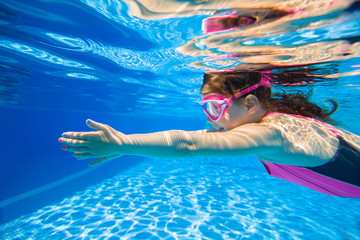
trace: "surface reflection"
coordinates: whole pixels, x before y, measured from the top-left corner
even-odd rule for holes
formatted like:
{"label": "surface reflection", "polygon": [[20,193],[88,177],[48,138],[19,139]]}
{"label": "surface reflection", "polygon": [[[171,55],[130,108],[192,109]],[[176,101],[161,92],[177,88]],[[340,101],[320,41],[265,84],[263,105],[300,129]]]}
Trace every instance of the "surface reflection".
{"label": "surface reflection", "polygon": [[[117,102],[132,99],[131,114],[144,113],[155,114],[153,103],[158,103],[160,115],[166,113],[172,115],[179,106],[184,106],[190,116],[198,117],[203,116],[197,104],[202,72],[210,70],[246,70],[271,71],[276,83],[273,88],[282,88],[290,85],[296,89],[304,86],[311,91],[318,84],[338,85],[325,91],[335,91],[343,103],[346,96],[353,101],[358,98],[355,92],[349,97],[349,89],[358,90],[358,85],[354,80],[338,79],[347,76],[360,75],[359,57],[360,13],[359,1],[349,0],[326,1],[318,0],[307,1],[253,0],[189,0],[110,0],[106,1],[84,0],[77,2],[63,0],[48,2],[41,1],[9,0],[0,2],[0,37],[0,64],[8,67],[0,83],[2,93],[0,100],[2,104],[11,103],[19,105],[66,109],[63,102],[56,102],[64,95],[80,100],[71,105],[71,109],[89,109],[89,103],[82,96],[96,96],[99,109],[118,112]],[[173,100],[166,102],[162,98],[152,97],[143,99],[141,94],[150,92],[160,96],[164,93]],[[284,86],[283,78],[294,79],[304,77],[302,85],[297,80]],[[50,91],[55,95],[51,104],[43,93]],[[79,95],[74,86],[80,86],[87,91]],[[28,75],[17,74],[16,69],[24,69]]]}
{"label": "surface reflection", "polygon": [[257,11],[261,12],[264,9],[279,9],[279,11],[301,11],[305,9],[334,8],[340,9],[349,5],[353,1],[328,1],[324,0],[310,1],[295,0],[291,1],[273,0],[264,0],[266,1],[253,0],[196,0],[123,0],[130,5],[130,14],[137,17],[147,19],[172,18],[174,17],[189,16],[200,14],[213,14],[227,10],[233,10],[246,12]]}
{"label": "surface reflection", "polygon": [[[336,26],[340,31],[345,20],[353,19],[352,29],[354,35],[358,36],[358,17],[356,13],[357,5],[350,2],[339,1],[329,4],[317,2],[316,8],[314,3],[291,10],[265,9],[265,5],[258,9],[246,9],[244,5],[242,9],[232,9],[204,19],[203,28],[205,35],[194,39],[184,46],[177,48],[179,52],[189,55],[207,57],[203,61],[193,62],[192,66],[208,70],[235,69],[233,70],[247,69],[250,63],[252,69],[260,69],[278,66],[294,66],[339,61],[359,57],[359,45],[356,37],[343,38],[339,35],[333,34]],[[346,27],[351,26],[347,20]]]}
{"label": "surface reflection", "polygon": [[[134,16],[144,19],[162,19],[198,15],[213,15],[204,19],[202,27],[204,35],[194,38],[183,46],[176,48],[181,54],[204,57],[204,60],[192,62],[191,66],[206,70],[237,70],[248,69],[255,70],[270,69],[276,67],[290,67],[302,65],[311,65],[350,59],[359,57],[359,44],[357,38],[359,31],[358,25],[359,15],[357,11],[360,4],[356,1],[236,1],[211,1],[207,0],[193,1],[159,0],[155,1],[145,0],[134,1],[124,0],[130,6],[129,13]],[[329,75],[322,75],[331,78],[360,74],[356,68],[347,72]],[[333,34],[339,31],[343,34]]]}

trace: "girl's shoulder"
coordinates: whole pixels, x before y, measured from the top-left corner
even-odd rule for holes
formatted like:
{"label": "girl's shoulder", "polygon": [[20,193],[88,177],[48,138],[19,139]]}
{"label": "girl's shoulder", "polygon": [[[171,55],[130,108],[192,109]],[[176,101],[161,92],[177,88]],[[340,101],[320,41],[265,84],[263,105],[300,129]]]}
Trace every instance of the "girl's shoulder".
{"label": "girl's shoulder", "polygon": [[360,149],[360,136],[345,130],[320,121],[318,120],[301,116],[281,113],[271,113],[264,116],[260,124],[273,127],[277,129],[288,139],[292,139],[293,141],[304,142],[309,141],[309,143],[314,144],[317,142],[332,142],[339,137],[341,137],[359,149]]}
{"label": "girl's shoulder", "polygon": [[299,115],[288,114],[282,113],[272,112],[265,115],[261,121],[260,124],[266,125],[270,125],[279,128],[284,130],[282,131],[292,131],[300,129],[311,131],[321,132],[323,131],[332,133],[332,135],[337,135],[337,132],[334,127],[328,124],[313,118],[306,117]]}
{"label": "girl's shoulder", "polygon": [[294,161],[291,165],[318,166],[332,158],[335,154],[338,148],[339,141],[336,135],[326,125],[316,120],[294,115],[279,113],[272,113],[265,115],[259,124],[271,128],[277,129],[281,134],[284,148],[284,152],[294,156],[293,159],[298,159],[298,162]]}
{"label": "girl's shoulder", "polygon": [[305,127],[310,131],[325,131],[330,132],[334,135],[343,137],[344,139],[348,138],[360,143],[360,136],[356,134],[350,132],[338,127],[330,125],[330,124],[319,121],[319,120],[302,116],[282,113],[272,112],[274,113],[269,113],[264,116],[260,124],[270,125],[279,127],[283,129],[293,129],[295,125],[299,127],[301,126]]}
{"label": "girl's shoulder", "polygon": [[295,132],[293,131],[296,130],[297,133],[300,129],[307,129],[311,131],[312,130],[320,127],[321,128],[328,129],[326,125],[314,119],[307,118],[302,116],[273,112],[266,114],[262,119],[260,123],[262,125],[271,126],[276,128],[282,131],[282,132],[287,131]]}

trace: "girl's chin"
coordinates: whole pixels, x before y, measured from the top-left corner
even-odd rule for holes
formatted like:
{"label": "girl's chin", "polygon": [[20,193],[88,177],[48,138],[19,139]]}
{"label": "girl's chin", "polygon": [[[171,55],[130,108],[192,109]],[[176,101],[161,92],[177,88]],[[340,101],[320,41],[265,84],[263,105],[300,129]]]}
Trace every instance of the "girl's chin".
{"label": "girl's chin", "polygon": [[218,132],[222,132],[226,131],[226,129],[222,127],[217,129]]}

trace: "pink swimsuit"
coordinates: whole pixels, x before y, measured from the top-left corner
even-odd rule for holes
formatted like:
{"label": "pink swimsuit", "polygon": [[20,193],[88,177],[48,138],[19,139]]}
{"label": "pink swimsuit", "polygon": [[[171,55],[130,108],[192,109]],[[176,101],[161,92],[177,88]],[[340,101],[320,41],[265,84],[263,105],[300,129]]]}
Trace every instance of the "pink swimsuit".
{"label": "pink swimsuit", "polygon": [[283,179],[303,186],[325,194],[336,196],[354,198],[360,198],[360,152],[349,143],[332,128],[328,125],[315,119],[308,118],[301,116],[295,116],[297,117],[309,119],[319,122],[336,135],[339,141],[339,146],[334,158],[325,164],[317,167],[299,167],[281,164],[272,163],[267,161],[261,160],[269,175]]}

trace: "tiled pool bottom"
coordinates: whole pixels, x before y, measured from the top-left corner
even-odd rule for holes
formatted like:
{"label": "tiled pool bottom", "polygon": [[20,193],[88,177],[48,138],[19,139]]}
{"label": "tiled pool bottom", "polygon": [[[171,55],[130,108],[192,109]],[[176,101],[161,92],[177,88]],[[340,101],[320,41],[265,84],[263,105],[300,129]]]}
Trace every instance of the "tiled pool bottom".
{"label": "tiled pool bottom", "polygon": [[269,176],[252,157],[242,159],[178,159],[174,160],[150,159],[112,178],[90,187],[74,196],[6,224],[0,226],[0,239],[166,239],[312,239],[360,239],[360,200],[330,197]]}

